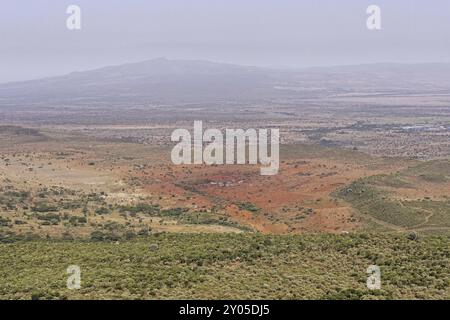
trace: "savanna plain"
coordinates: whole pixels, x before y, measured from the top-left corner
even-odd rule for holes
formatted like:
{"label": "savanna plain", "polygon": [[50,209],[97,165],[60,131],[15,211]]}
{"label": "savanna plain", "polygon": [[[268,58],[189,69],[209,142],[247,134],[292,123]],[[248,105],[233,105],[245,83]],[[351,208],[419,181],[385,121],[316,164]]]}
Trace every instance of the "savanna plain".
{"label": "savanna plain", "polygon": [[[450,65],[371,65],[280,71],[207,62],[156,59],[139,63],[112,67],[53,78],[0,85],[0,299],[450,299]],[[206,128],[279,128],[281,136],[279,173],[273,176],[261,176],[258,165],[173,165],[170,156],[174,143],[170,141],[171,132],[178,127],[192,130],[194,120],[202,120]],[[81,268],[81,287],[75,291],[67,288],[67,268],[72,264]],[[366,286],[369,265],[378,265],[381,271],[381,288],[373,291]]]}

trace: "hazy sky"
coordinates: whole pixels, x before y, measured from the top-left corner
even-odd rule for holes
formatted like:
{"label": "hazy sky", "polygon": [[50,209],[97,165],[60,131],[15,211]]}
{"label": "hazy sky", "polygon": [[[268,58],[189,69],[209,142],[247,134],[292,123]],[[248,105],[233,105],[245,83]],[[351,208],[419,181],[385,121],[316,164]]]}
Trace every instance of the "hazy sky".
{"label": "hazy sky", "polygon": [[[261,66],[296,67],[383,62],[450,62],[450,0],[372,0],[157,0],[0,0],[0,82],[28,79],[66,73],[77,70],[84,70],[114,64],[144,60],[159,57],[208,60]],[[79,5],[82,10],[82,30],[70,32],[66,27],[66,7],[72,4]],[[371,4],[380,5],[382,12],[382,31],[369,31],[366,27],[366,8]]]}

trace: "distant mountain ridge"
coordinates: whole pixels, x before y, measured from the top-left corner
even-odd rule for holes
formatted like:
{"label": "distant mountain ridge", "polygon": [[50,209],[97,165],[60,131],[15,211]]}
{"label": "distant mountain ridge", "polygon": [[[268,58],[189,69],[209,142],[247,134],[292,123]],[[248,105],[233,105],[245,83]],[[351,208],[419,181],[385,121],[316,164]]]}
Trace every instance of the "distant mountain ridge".
{"label": "distant mountain ridge", "polygon": [[141,62],[105,67],[89,71],[75,72],[62,76],[26,81],[0,84],[0,106],[27,105],[91,105],[108,103],[116,105],[158,103],[190,103],[268,99],[290,96],[304,97],[314,91],[316,95],[328,95],[357,92],[439,92],[450,93],[450,64],[375,64],[331,67],[319,67],[296,70],[280,70],[195,60],[171,60],[159,58]]}

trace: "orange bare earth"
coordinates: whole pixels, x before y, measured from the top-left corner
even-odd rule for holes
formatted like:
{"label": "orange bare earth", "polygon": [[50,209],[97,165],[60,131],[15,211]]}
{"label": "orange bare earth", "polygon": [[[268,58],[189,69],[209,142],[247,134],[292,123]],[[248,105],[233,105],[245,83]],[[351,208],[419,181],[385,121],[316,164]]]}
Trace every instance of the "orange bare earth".
{"label": "orange bare earth", "polygon": [[[265,233],[285,234],[290,233],[325,232],[339,233],[357,229],[362,224],[350,205],[333,197],[333,193],[359,178],[384,173],[390,173],[403,169],[408,163],[375,157],[356,152],[304,145],[283,145],[281,149],[279,174],[272,176],[262,176],[257,165],[174,165],[170,160],[170,146],[153,146],[130,143],[121,143],[91,139],[71,139],[56,136],[51,139],[15,144],[11,142],[2,146],[3,161],[0,166],[1,178],[13,182],[20,189],[60,186],[78,192],[96,192],[104,194],[104,201],[111,205],[124,205],[144,202],[158,205],[162,208],[185,208],[193,212],[202,212],[227,218],[243,227]],[[148,223],[154,230],[180,232],[198,232],[200,226],[176,225],[166,218],[164,222],[139,217],[140,223]],[[107,221],[127,223],[117,212],[107,217],[93,216],[90,221],[97,223]],[[239,231],[228,226],[215,225],[202,228],[218,232]],[[59,228],[42,226],[49,233],[59,232]],[[84,235],[91,230],[87,227],[80,227],[78,231]],[[25,230],[32,224],[16,227]]]}

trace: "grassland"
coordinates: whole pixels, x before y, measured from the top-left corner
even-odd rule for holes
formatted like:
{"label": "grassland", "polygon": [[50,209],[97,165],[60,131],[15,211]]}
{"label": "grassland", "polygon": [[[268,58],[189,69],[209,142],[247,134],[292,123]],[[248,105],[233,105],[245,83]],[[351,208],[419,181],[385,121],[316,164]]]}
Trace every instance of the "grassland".
{"label": "grassland", "polygon": [[[167,159],[169,148],[84,138],[52,135],[30,139],[25,143],[3,143],[0,161],[0,298],[5,299],[220,299],[434,299],[449,298],[450,205],[448,195],[450,188],[450,162],[445,160],[423,162],[375,157],[352,150],[305,145],[282,145],[279,175],[271,177],[260,176],[258,168],[249,166],[175,166]],[[381,266],[382,289],[373,291],[366,288],[367,267],[373,264]],[[80,265],[82,273],[82,285],[80,290],[68,290],[66,269],[70,265]],[[419,236],[418,240],[409,240],[408,235],[414,230]]]}
{"label": "grassland", "polygon": [[339,190],[337,196],[351,204],[364,218],[392,230],[402,231],[414,229],[426,233],[450,233],[450,199],[448,193],[450,186],[448,175],[450,171],[450,161],[441,160],[437,161],[424,162],[394,173],[377,175],[361,178],[353,182],[349,185]]}
{"label": "grassland", "polygon": [[[450,249],[448,236],[436,236],[410,240],[403,234],[359,234],[337,235],[327,234],[276,236],[276,235],[247,234],[158,234],[129,241],[113,242],[69,241],[22,241],[0,245],[0,298],[5,299],[246,299],[450,299]],[[367,267],[373,264],[380,265],[382,282],[381,290],[370,290],[366,288]],[[66,286],[66,268],[70,265],[79,265],[81,269],[81,290],[68,290]]]}

